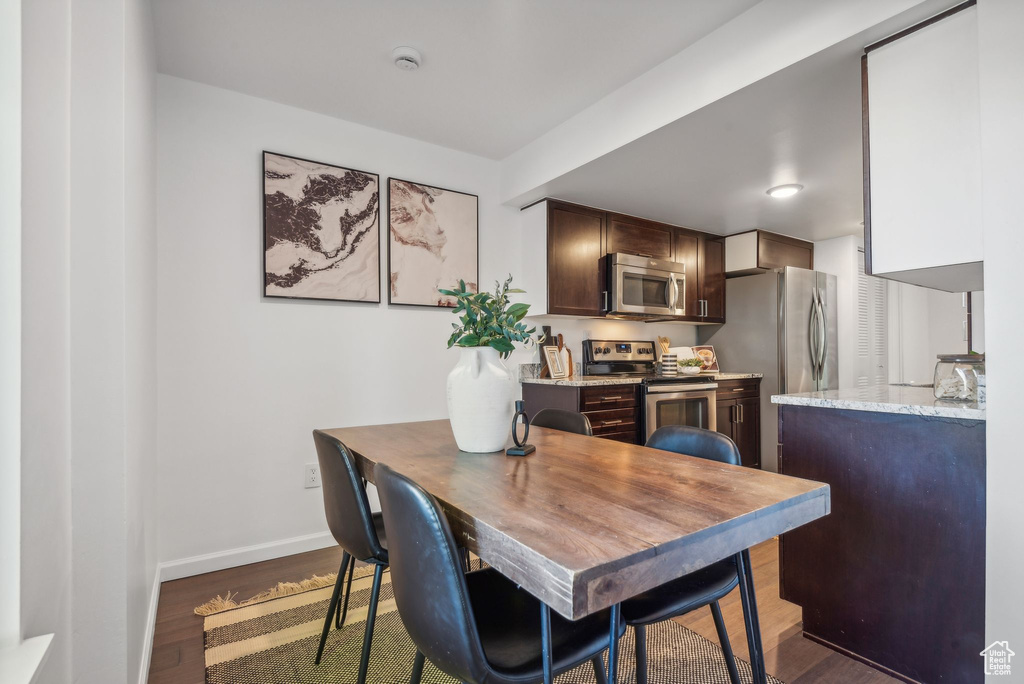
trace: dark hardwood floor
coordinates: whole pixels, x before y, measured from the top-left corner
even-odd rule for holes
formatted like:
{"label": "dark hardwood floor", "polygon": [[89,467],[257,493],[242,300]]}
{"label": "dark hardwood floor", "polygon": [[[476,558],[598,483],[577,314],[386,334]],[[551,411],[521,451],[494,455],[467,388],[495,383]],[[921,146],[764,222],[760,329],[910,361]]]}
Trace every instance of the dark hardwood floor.
{"label": "dark hardwood floor", "polygon": [[[340,549],[332,548],[282,558],[164,583],[160,595],[148,684],[204,684],[203,619],[193,614],[193,608],[218,594],[238,593],[240,599],[245,599],[282,581],[298,581],[313,575],[337,571],[341,557]],[[774,539],[753,548],[752,555],[767,671],[788,684],[834,683],[879,684],[898,681],[802,637],[800,608],[779,598],[778,546]],[[748,658],[738,591],[734,590],[721,604],[736,656]],[[710,610],[702,609],[680,619],[680,623],[716,642],[717,637]]]}

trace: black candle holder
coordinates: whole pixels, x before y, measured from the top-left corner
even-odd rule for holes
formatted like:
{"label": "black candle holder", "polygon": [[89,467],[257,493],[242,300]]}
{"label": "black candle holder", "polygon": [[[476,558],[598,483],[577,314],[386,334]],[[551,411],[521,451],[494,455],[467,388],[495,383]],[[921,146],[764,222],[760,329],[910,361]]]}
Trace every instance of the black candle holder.
{"label": "black candle holder", "polygon": [[[525,456],[535,451],[535,447],[525,442],[528,437],[530,424],[527,416],[524,410],[524,402],[520,400],[515,401],[516,412],[512,421],[512,436],[515,446],[508,449],[505,454],[512,456]],[[522,421],[525,429],[521,441],[517,433],[517,425],[521,415]]]}

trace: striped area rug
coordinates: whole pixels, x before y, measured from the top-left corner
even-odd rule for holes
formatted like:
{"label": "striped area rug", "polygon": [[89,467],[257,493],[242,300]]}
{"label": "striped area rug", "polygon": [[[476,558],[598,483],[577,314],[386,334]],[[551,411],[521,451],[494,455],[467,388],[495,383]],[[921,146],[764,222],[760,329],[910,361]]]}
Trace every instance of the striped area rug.
{"label": "striped area rug", "polygon": [[[207,684],[324,684],[355,683],[372,580],[372,567],[357,568],[345,625],[330,632],[320,667],[312,664],[334,584],[277,598],[258,599],[249,604],[205,616],[204,627]],[[670,620],[648,628],[649,684],[729,684],[722,650],[711,641]],[[395,605],[388,572],[384,573],[368,674],[369,684],[397,684],[408,681],[415,649],[404,628]],[[629,629],[620,643],[620,682],[635,682],[633,634]],[[589,664],[555,678],[558,684],[596,684]],[[425,684],[458,684],[454,680],[427,663],[421,680]],[[737,658],[741,679],[751,681],[749,663]],[[770,676],[771,684],[782,684]]]}

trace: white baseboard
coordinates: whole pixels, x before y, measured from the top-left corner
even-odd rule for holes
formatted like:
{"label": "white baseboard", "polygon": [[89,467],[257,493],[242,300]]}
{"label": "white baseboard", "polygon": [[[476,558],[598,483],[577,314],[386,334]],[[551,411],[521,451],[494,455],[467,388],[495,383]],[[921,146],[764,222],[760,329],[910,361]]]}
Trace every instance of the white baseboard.
{"label": "white baseboard", "polygon": [[161,563],[159,567],[161,581],[168,581],[244,565],[333,546],[337,543],[329,532],[313,534],[228,550]]}
{"label": "white baseboard", "polygon": [[147,684],[151,659],[157,614],[161,585],[161,569],[158,564],[154,574],[146,620],[146,627],[142,647],[142,656],[138,680],[139,684]]}

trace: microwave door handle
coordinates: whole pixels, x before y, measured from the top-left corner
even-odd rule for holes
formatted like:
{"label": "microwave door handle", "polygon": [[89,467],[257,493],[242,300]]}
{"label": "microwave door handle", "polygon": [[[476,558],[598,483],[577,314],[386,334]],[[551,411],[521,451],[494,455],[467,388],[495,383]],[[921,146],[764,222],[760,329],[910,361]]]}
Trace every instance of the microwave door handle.
{"label": "microwave door handle", "polygon": [[676,298],[676,279],[674,274],[669,274],[669,280],[666,289],[666,303],[670,311],[675,310]]}

